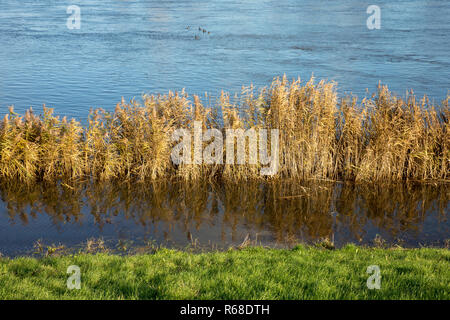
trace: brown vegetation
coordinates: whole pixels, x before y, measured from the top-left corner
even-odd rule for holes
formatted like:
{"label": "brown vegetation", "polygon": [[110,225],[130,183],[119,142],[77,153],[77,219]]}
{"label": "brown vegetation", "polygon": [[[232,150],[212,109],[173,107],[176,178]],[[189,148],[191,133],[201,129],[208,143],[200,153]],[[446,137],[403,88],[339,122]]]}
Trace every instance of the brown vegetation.
{"label": "brown vegetation", "polygon": [[[449,97],[438,107],[431,105],[426,97],[418,101],[412,93],[404,99],[394,95],[384,86],[380,86],[376,94],[358,103],[355,97],[338,98],[334,83],[320,82],[316,84],[312,79],[303,86],[299,80],[289,81],[285,77],[275,79],[270,87],[256,90],[252,87],[243,88],[241,95],[232,99],[229,94],[223,92],[216,102],[205,107],[198,96],[191,98],[184,92],[161,95],[144,95],[141,102],[133,100],[127,104],[123,99],[112,113],[99,109],[90,112],[86,127],[76,121],[54,116],[51,109],[44,107],[44,115],[36,116],[30,108],[24,116],[16,114],[12,107],[0,125],[0,175],[2,179],[26,182],[45,181],[102,180],[151,181],[175,179],[188,180],[213,179],[232,180],[277,179],[286,178],[304,180],[316,179],[359,181],[437,180],[448,182],[450,160]],[[269,178],[259,175],[258,165],[218,165],[196,164],[175,166],[171,160],[171,151],[176,142],[171,141],[171,133],[178,128],[192,129],[194,121],[202,121],[204,128],[280,129],[279,171],[276,175]]]}

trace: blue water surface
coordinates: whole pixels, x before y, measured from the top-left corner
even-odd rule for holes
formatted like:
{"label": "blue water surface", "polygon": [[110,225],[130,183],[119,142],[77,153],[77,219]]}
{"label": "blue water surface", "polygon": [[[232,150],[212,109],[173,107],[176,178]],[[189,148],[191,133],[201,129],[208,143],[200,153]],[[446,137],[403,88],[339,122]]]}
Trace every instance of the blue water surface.
{"label": "blue water surface", "polygon": [[[215,95],[222,89],[233,92],[239,91],[242,85],[267,86],[274,76],[285,74],[290,78],[299,76],[306,81],[313,73],[316,78],[337,81],[340,94],[352,93],[362,97],[369,91],[374,93],[379,80],[401,95],[411,88],[419,96],[427,94],[438,103],[446,97],[450,87],[450,27],[448,20],[450,13],[450,2],[438,0],[368,1],[352,0],[330,1],[305,0],[231,0],[164,1],[132,0],[44,0],[0,0],[0,114],[7,112],[7,106],[14,105],[20,113],[30,106],[40,111],[43,103],[55,108],[56,113],[84,119],[90,107],[102,107],[111,111],[123,95],[127,100],[145,93],[163,93],[184,88],[190,93],[201,94],[205,92]],[[366,12],[368,5],[378,5],[381,10],[381,29],[369,30],[365,23],[369,16]],[[81,28],[71,30],[65,25],[70,15],[66,12],[69,5],[78,5],[81,10]]]}

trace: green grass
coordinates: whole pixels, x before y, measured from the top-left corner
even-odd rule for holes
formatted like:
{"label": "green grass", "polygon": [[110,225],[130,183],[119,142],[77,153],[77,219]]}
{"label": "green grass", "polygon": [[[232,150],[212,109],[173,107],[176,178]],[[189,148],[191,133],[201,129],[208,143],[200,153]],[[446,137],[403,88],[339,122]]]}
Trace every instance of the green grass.
{"label": "green grass", "polygon": [[[391,249],[363,248],[349,245],[339,250],[329,250],[313,247],[299,246],[294,249],[266,249],[257,247],[223,252],[195,253],[162,249],[153,254],[126,256],[102,254],[87,254],[42,258],[23,257],[12,259],[0,258],[0,299],[7,299],[449,299],[450,254],[448,249]],[[368,265],[379,265],[381,272],[381,290],[369,290],[365,284],[369,276],[366,272]],[[67,290],[66,281],[69,276],[66,272],[69,265],[78,265],[81,270],[81,290]]]}

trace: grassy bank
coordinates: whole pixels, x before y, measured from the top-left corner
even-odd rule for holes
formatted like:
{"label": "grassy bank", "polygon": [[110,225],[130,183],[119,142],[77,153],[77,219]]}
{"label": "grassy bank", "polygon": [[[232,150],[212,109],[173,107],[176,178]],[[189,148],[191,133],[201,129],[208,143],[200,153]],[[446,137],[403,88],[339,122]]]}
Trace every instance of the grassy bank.
{"label": "grassy bank", "polygon": [[[224,92],[216,99],[206,96],[204,102],[197,96],[189,97],[185,92],[143,96],[142,101],[119,102],[112,114],[100,109],[91,112],[85,127],[77,121],[54,116],[51,109],[44,108],[44,114],[36,115],[30,110],[24,115],[16,114],[12,107],[0,125],[0,178],[28,182],[45,181],[97,179],[102,180],[143,180],[180,179],[184,180],[217,179],[228,181],[265,179],[260,173],[261,158],[254,164],[238,165],[228,164],[188,164],[174,165],[170,158],[173,148],[179,141],[172,141],[172,134],[178,129],[192,130],[197,122],[203,129],[216,128],[223,133],[228,129],[252,129],[259,134],[259,129],[279,129],[279,149],[277,153],[279,168],[271,179],[290,178],[300,180],[321,179],[360,181],[449,180],[450,141],[448,97],[440,106],[435,106],[425,97],[419,100],[411,93],[403,99],[388,91],[388,87],[380,86],[375,94],[358,102],[356,98],[339,98],[333,83],[281,79],[277,78],[269,87],[257,90],[252,87],[244,88],[241,94],[234,97]],[[220,153],[213,153],[224,163],[226,153],[224,149],[222,160]],[[204,148],[212,142],[200,140]],[[246,156],[257,154],[246,148]]]}
{"label": "grassy bank", "polygon": [[[119,256],[102,254],[92,255],[85,254],[38,259],[32,258],[0,259],[0,299],[186,299],[449,299],[450,255],[448,249],[375,249],[350,246],[337,250],[327,250],[318,248],[299,246],[292,250],[254,248],[197,254],[163,249],[151,255]],[[81,272],[81,290],[67,290],[66,283],[68,276],[66,271],[69,265],[79,265]],[[368,265],[378,265],[381,272],[381,289],[369,290],[365,284],[369,276],[366,272]]]}

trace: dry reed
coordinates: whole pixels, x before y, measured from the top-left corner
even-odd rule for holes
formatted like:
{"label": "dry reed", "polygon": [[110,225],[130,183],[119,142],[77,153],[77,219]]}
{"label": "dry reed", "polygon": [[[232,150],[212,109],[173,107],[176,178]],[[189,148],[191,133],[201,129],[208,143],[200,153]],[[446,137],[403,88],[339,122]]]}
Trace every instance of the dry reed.
{"label": "dry reed", "polygon": [[[184,92],[161,95],[144,95],[141,101],[120,102],[113,113],[101,109],[91,110],[86,127],[75,120],[68,121],[53,115],[52,110],[44,106],[43,115],[36,116],[31,108],[22,116],[14,112],[12,106],[0,125],[0,178],[30,183],[38,181],[64,181],[89,180],[152,181],[178,179],[189,181],[219,179],[230,181],[286,178],[302,180],[316,179],[358,181],[438,180],[448,183],[450,162],[449,97],[439,106],[433,106],[426,97],[418,101],[412,93],[404,99],[394,95],[384,86],[379,86],[378,91],[369,98],[364,98],[359,104],[356,98],[338,98],[334,83],[308,81],[303,86],[300,79],[289,81],[284,77],[275,79],[270,87],[256,90],[252,87],[245,87],[240,95],[233,98],[223,91],[215,104],[205,107],[198,96],[191,98]],[[171,140],[172,133],[179,128],[192,129],[195,121],[202,121],[203,129],[218,128],[223,132],[227,129],[279,129],[279,171],[269,178],[259,175],[260,164],[188,164],[174,165],[171,159],[171,151],[176,142]]]}

